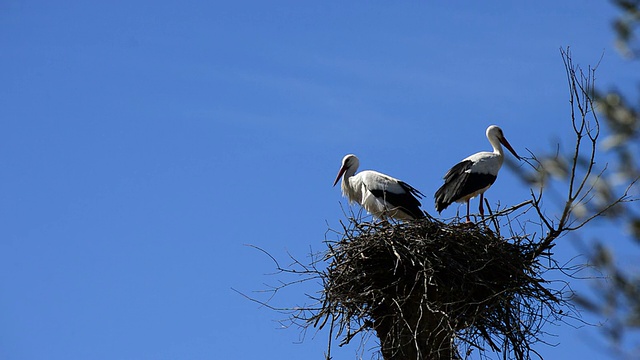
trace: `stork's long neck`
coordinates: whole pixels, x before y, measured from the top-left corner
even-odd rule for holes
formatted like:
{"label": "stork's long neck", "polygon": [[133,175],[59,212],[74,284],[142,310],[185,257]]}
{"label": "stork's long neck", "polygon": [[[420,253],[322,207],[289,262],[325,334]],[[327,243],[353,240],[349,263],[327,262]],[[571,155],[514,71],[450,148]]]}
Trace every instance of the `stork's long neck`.
{"label": "stork's long neck", "polygon": [[493,157],[493,166],[492,164],[494,174],[497,174],[499,169],[500,169],[504,160],[504,154],[502,146],[500,142],[497,137],[493,136],[488,137],[489,141],[493,148],[493,153],[492,151]]}
{"label": "stork's long neck", "polygon": [[349,166],[351,167],[347,167],[345,171],[343,176],[343,180],[346,180],[351,177],[356,173],[357,169],[355,166]]}
{"label": "stork's long neck", "polygon": [[350,183],[350,178],[354,176],[358,167],[352,166],[346,169],[343,176],[341,187],[343,194],[351,201],[355,201],[359,197],[357,193],[360,187],[354,185]]}
{"label": "stork's long neck", "polygon": [[502,158],[504,155],[503,149],[497,137],[488,137],[488,139],[493,148],[493,153],[497,155]]}

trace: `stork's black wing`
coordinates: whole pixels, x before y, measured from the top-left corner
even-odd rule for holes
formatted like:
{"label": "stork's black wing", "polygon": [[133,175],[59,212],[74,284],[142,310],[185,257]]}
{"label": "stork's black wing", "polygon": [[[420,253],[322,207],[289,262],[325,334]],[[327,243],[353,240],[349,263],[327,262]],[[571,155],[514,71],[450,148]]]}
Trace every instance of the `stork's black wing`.
{"label": "stork's black wing", "polygon": [[453,167],[448,171],[444,178],[444,183],[436,192],[434,196],[436,210],[440,212],[448,207],[452,203],[489,186],[494,183],[496,179],[496,175],[469,172],[474,163],[472,160],[464,160]]}

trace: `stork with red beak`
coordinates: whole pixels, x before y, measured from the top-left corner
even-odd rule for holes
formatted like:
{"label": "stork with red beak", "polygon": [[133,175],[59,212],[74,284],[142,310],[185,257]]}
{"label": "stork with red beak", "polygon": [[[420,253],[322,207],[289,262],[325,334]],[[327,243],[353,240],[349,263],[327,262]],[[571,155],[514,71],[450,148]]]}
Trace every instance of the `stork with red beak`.
{"label": "stork with red beak", "polygon": [[404,182],[387,175],[371,170],[366,170],[355,174],[359,166],[359,159],[352,153],[343,158],[341,167],[335,180],[333,186],[343,177],[341,186],[343,195],[348,199],[350,203],[356,202],[372,215],[380,219],[393,218],[401,220],[409,220],[425,217],[424,213],[420,208],[421,204],[418,199],[424,196],[421,192]]}
{"label": "stork with red beak", "polygon": [[493,152],[480,152],[472,155],[466,158],[451,168],[444,177],[444,183],[436,192],[434,197],[436,210],[440,212],[448,207],[452,202],[466,202],[467,206],[467,212],[466,219],[470,223],[469,210],[469,200],[480,195],[480,202],[479,207],[480,215],[484,218],[484,207],[483,209],[484,192],[489,189],[496,179],[499,171],[503,163],[504,155],[501,143],[519,160],[521,160],[504,136],[502,129],[495,125],[490,125],[486,131],[486,135],[493,148]]}

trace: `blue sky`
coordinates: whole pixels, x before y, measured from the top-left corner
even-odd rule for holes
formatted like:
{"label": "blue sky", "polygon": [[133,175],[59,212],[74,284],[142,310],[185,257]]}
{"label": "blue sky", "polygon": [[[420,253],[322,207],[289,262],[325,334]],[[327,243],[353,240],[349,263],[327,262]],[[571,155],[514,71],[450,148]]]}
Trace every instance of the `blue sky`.
{"label": "blue sky", "polygon": [[[328,226],[338,227],[343,199],[332,183],[345,153],[357,153],[363,169],[375,169],[405,180],[428,195],[422,207],[434,214],[432,197],[448,167],[471,153],[490,148],[483,131],[490,123],[500,124],[515,150],[550,151],[556,141],[571,141],[567,87],[559,48],[571,45],[574,61],[585,66],[599,62],[598,83],[606,88],[632,89],[631,66],[617,55],[610,25],[617,11],[606,1],[467,2],[458,4],[430,2],[260,1],[161,1],[63,2],[7,0],[0,3],[0,166],[3,180],[0,195],[0,355],[4,359],[322,359],[327,333],[309,333],[300,344],[298,329],[278,329],[281,316],[246,300],[230,288],[249,293],[277,282],[270,259],[243,244],[254,244],[285,260],[287,251],[303,259],[309,249],[320,250]],[[548,327],[554,347],[539,346],[539,352],[553,358],[601,356],[594,328]],[[528,191],[506,168],[486,197],[507,205],[527,199]],[[304,295],[293,290],[277,295],[273,305],[290,306],[304,302]],[[335,359],[355,359],[356,345],[335,350]],[[575,247],[559,243],[559,258],[579,256]],[[454,216],[454,205],[442,215]]]}

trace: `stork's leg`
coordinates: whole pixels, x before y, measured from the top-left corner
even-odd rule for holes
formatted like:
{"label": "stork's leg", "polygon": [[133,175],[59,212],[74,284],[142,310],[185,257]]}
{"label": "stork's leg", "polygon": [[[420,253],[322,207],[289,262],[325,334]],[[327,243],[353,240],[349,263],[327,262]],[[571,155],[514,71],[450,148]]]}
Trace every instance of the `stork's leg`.
{"label": "stork's leg", "polygon": [[468,200],[470,199],[466,200],[467,210],[466,216],[467,222],[471,222],[470,217],[470,211],[469,206],[470,208],[470,200]]}
{"label": "stork's leg", "polygon": [[482,219],[483,218],[484,220],[484,207],[483,209],[484,195],[482,194],[480,194],[480,198],[479,211]]}

